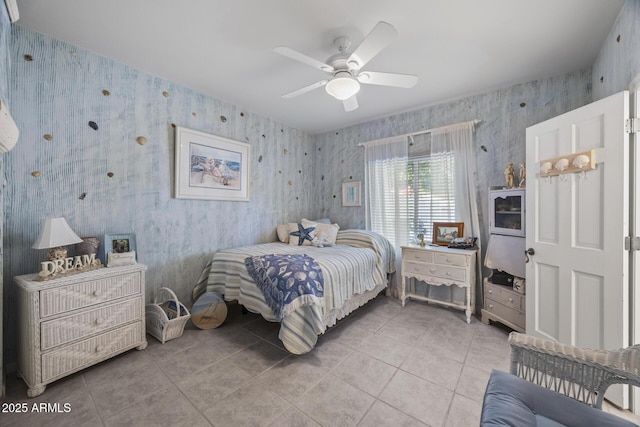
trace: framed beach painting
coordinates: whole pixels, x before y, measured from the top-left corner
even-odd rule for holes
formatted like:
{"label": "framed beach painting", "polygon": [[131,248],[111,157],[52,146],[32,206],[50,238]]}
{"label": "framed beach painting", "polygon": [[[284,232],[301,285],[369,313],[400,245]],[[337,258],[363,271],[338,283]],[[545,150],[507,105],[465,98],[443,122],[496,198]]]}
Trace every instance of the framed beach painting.
{"label": "framed beach painting", "polygon": [[182,127],[175,127],[175,198],[213,200],[249,201],[249,166],[250,148],[249,144]]}

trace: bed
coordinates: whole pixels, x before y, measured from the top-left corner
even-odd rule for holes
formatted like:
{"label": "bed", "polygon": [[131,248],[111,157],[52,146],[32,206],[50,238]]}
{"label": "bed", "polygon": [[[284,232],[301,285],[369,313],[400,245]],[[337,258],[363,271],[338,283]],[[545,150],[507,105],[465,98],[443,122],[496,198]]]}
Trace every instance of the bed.
{"label": "bed", "polygon": [[[202,293],[210,291],[220,293],[228,301],[236,301],[250,311],[261,314],[266,320],[281,323],[279,337],[288,351],[295,354],[303,354],[313,349],[319,336],[339,320],[377,296],[388,285],[389,275],[395,271],[395,250],[388,240],[376,233],[363,230],[338,230],[334,246],[317,247],[313,246],[301,246],[280,242],[268,243],[229,249],[216,252],[205,268],[198,283],[193,290],[194,301]],[[323,278],[323,294],[319,302],[307,302],[294,307],[281,318],[270,305],[245,264],[249,258],[272,256],[274,254],[289,256],[310,256],[318,265]]]}

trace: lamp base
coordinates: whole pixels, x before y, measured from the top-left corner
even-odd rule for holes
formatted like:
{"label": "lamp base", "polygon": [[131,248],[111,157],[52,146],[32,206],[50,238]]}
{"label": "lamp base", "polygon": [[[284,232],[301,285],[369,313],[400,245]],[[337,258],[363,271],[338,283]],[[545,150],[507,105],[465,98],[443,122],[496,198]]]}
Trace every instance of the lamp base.
{"label": "lamp base", "polygon": [[64,247],[57,247],[53,248],[50,248],[47,253],[47,261],[54,261],[60,259],[66,259],[67,257],[67,249]]}

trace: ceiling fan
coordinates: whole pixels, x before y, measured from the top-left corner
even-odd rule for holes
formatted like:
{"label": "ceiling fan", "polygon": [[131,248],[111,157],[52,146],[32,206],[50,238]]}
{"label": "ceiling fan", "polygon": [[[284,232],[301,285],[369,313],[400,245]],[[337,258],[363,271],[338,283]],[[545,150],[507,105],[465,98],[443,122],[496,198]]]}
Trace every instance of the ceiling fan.
{"label": "ceiling fan", "polygon": [[380,20],[355,50],[350,54],[346,52],[350,44],[350,39],[346,37],[338,37],[333,42],[339,52],[322,62],[290,48],[286,47],[275,47],[275,52],[318,69],[326,73],[330,77],[281,96],[286,99],[294,97],[324,86],[327,93],[339,100],[343,101],[345,111],[352,111],[358,108],[358,102],[356,96],[360,89],[360,83],[366,84],[407,88],[413,87],[417,82],[417,76],[413,75],[367,71],[362,71],[363,67],[389,44],[397,34],[397,30],[390,24]]}

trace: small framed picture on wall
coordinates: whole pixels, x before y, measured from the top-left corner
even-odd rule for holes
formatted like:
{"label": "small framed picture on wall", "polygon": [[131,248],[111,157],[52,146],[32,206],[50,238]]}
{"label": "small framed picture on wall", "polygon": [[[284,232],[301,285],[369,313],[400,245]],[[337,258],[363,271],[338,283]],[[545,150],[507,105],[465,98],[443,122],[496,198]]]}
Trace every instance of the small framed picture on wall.
{"label": "small framed picture on wall", "polygon": [[354,182],[347,182],[342,184],[342,202],[343,206],[361,206],[361,181],[356,181]]}

